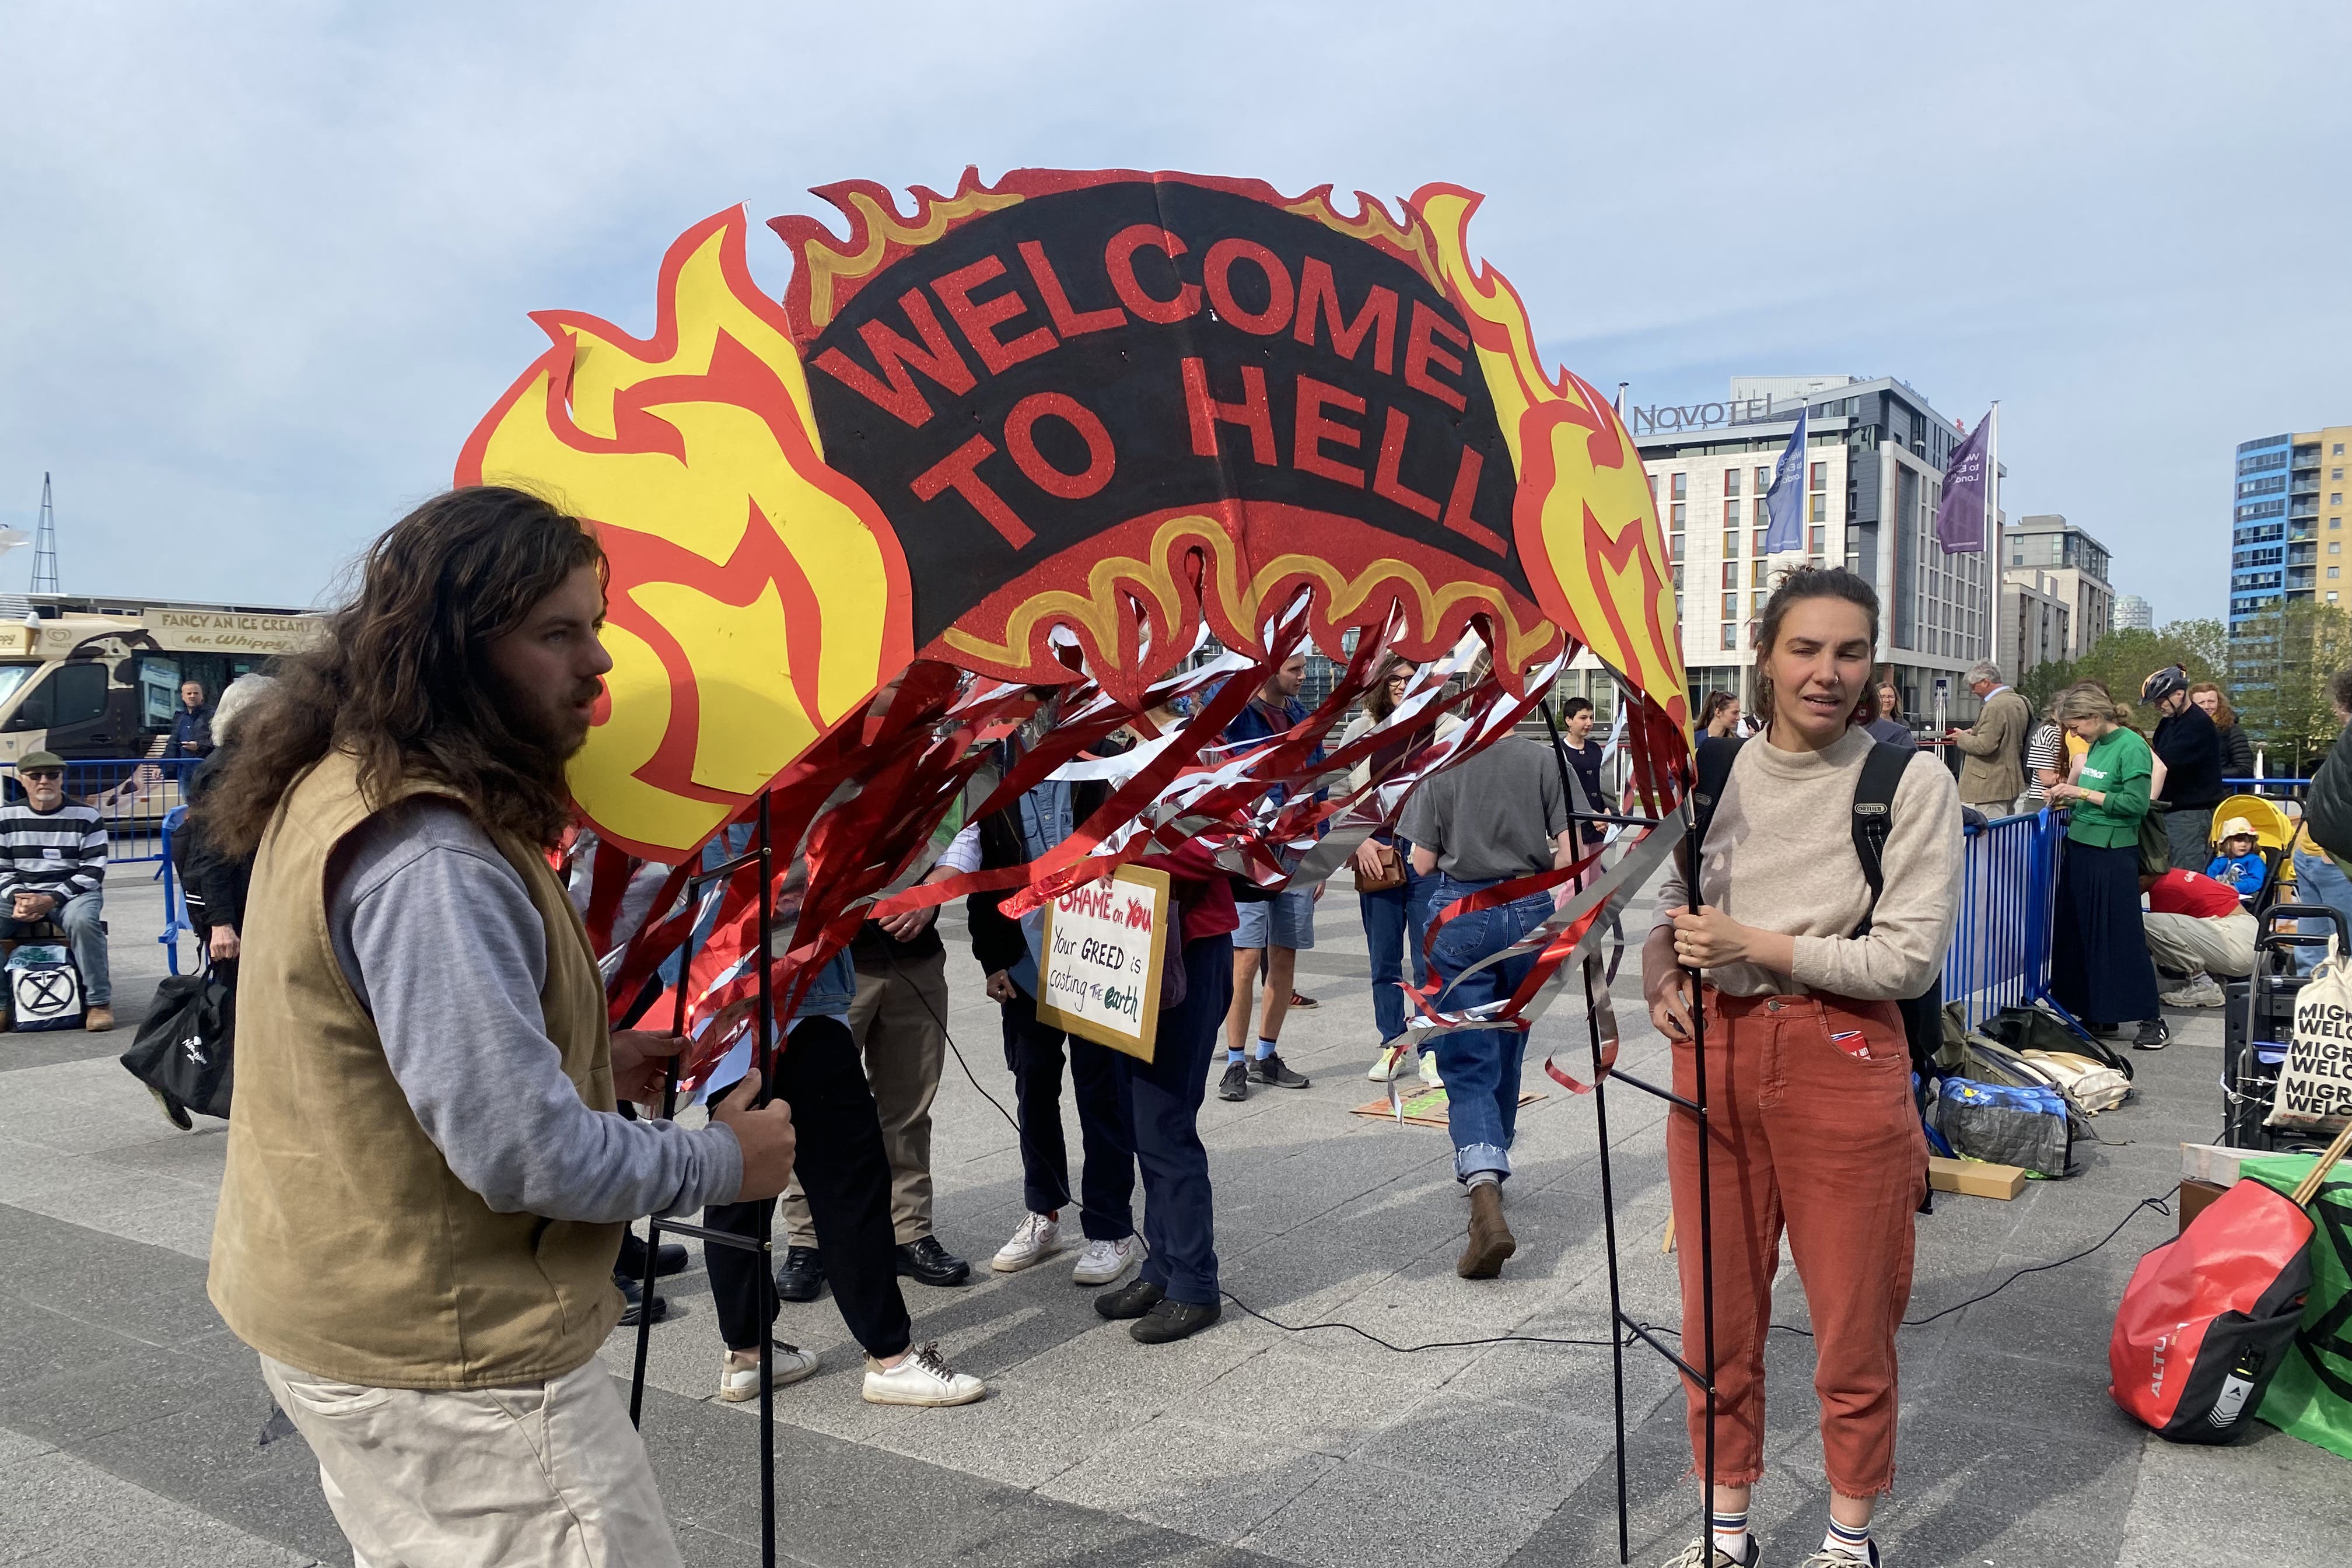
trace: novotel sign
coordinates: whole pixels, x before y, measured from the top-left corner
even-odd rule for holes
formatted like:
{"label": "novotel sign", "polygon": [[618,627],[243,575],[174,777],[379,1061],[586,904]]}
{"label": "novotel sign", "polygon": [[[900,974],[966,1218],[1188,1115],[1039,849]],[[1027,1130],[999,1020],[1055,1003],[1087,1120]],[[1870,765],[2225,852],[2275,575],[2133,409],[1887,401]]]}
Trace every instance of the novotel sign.
{"label": "novotel sign", "polygon": [[1772,396],[1767,396],[1709,402],[1686,405],[1658,405],[1626,407],[1622,413],[1633,435],[1687,430],[1793,417],[1801,399],[1779,406]]}

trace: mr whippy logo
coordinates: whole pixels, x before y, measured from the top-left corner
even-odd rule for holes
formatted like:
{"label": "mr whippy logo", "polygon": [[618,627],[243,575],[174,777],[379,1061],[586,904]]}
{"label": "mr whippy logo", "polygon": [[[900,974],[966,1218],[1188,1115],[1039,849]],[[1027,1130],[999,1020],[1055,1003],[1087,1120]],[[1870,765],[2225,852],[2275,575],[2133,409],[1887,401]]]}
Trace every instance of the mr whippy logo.
{"label": "mr whippy logo", "polygon": [[1269,618],[1305,591],[1314,643],[1336,652],[1349,628],[1396,626],[1391,645],[1413,658],[1437,658],[1480,625],[1507,685],[1573,645],[1588,646],[1642,695],[1658,734],[1686,717],[1669,567],[1639,455],[1617,414],[1581,379],[1542,370],[1517,293],[1467,249],[1475,195],[1440,184],[1390,208],[1365,195],[1349,216],[1320,189],[1292,199],[1260,183],[1169,174],[1027,170],[985,186],[970,172],[951,197],[917,188],[909,214],[883,187],[854,182],[820,190],[846,216],[846,236],[806,216],[772,220],[795,265],[781,303],[754,289],[744,259],[751,222],[740,207],[696,225],[666,257],[649,338],[572,312],[538,316],[552,344],[484,418],[465,448],[457,479],[532,483],[596,523],[612,561],[610,700],[573,778],[581,805],[611,841],[669,860],[698,843],[919,656],[1012,681],[1067,681],[1071,646],[1107,694],[1132,704],[1204,625],[1231,649],[1262,652]]}

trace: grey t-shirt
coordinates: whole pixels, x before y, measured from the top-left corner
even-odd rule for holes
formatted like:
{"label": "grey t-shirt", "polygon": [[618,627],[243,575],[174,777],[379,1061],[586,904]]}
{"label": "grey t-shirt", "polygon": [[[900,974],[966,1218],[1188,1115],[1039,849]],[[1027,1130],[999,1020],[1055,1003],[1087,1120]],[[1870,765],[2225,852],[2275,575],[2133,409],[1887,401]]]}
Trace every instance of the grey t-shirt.
{"label": "grey t-shirt", "polygon": [[1506,736],[1458,764],[1425,780],[1409,799],[1398,830],[1415,846],[1432,850],[1442,871],[1459,881],[1489,881],[1552,868],[1556,837],[1570,826],[1559,763],[1542,745],[1516,736]]}
{"label": "grey t-shirt", "polygon": [[741,1184],[741,1153],[732,1131],[720,1124],[695,1130],[590,1110],[563,1071],[539,1000],[545,975],[544,926],[522,879],[471,817],[446,801],[415,799],[378,814],[352,834],[329,870],[328,915],[331,937],[341,972],[375,1022],[390,1068],[424,1130],[460,1180],[495,1211],[604,1224],[732,1201]]}

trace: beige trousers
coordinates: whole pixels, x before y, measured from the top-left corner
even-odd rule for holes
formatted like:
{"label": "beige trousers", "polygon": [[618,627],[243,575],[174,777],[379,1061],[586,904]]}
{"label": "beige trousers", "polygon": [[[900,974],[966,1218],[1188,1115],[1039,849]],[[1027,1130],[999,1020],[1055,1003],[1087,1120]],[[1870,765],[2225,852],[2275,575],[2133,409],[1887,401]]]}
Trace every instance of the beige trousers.
{"label": "beige trousers", "polygon": [[2185,914],[2147,912],[2143,915],[2146,943],[2153,959],[2170,969],[2229,978],[2244,977],[2252,974],[2257,921],[2252,914],[2242,911],[2216,918],[2201,918]]}
{"label": "beige trousers", "polygon": [[264,1381],[318,1458],[324,1494],[353,1552],[354,1568],[676,1568],[681,1561],[643,1445],[601,1360],[543,1384],[473,1391],[418,1391],[375,1388],[322,1379],[263,1355]]}
{"label": "beige trousers", "polygon": [[[943,951],[926,959],[885,961],[878,969],[858,968],[856,994],[850,1012],[850,1026],[860,1048],[876,1103],[891,1173],[891,1206],[895,1241],[906,1246],[932,1234],[931,1109],[943,1069],[948,995]],[[818,1246],[805,1194],[795,1179],[782,1194],[782,1208],[786,1245],[806,1247]]]}

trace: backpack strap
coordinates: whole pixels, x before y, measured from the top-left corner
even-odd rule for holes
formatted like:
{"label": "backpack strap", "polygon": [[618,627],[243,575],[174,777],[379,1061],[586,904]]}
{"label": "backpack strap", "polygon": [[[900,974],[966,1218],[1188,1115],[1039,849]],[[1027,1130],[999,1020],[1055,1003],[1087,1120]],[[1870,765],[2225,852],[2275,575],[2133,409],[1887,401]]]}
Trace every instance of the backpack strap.
{"label": "backpack strap", "polygon": [[1852,835],[1853,846],[1870,892],[1870,910],[1853,934],[1859,936],[1869,932],[1875,906],[1883,890],[1885,847],[1891,834],[1893,804],[1906,770],[1919,754],[1916,749],[1882,742],[1874,743],[1860,772],[1852,807]]}
{"label": "backpack strap", "polygon": [[1691,797],[1694,810],[1694,824],[1685,844],[1687,879],[1686,887],[1694,901],[1702,898],[1698,881],[1703,843],[1743,742],[1741,737],[1709,736],[1701,738],[1695,751],[1696,778]]}

